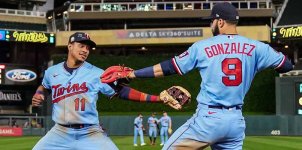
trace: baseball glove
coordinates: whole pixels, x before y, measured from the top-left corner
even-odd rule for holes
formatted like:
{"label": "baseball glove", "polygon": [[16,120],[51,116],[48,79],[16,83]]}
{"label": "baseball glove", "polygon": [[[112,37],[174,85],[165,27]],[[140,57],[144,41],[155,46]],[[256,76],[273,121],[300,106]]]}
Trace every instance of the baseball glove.
{"label": "baseball glove", "polygon": [[178,86],[173,86],[168,89],[161,92],[159,96],[160,96],[160,101],[161,99],[164,103],[164,104],[168,105],[173,108],[177,110],[179,110],[183,108],[181,107],[185,104],[189,103],[191,100],[191,95],[187,90],[182,87]]}
{"label": "baseball glove", "polygon": [[168,134],[171,135],[173,131],[172,128],[169,128],[168,130]]}
{"label": "baseball glove", "polygon": [[101,81],[104,83],[111,83],[116,81],[120,79],[127,79],[129,82],[129,78],[128,77],[130,73],[134,71],[134,70],[128,67],[120,66],[112,66],[108,68],[107,68],[101,76]]}

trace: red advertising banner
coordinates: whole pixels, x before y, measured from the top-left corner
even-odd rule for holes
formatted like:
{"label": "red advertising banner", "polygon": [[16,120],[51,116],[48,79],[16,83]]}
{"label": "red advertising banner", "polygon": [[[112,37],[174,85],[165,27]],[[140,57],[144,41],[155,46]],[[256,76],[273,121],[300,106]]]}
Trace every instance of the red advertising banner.
{"label": "red advertising banner", "polygon": [[10,127],[0,127],[0,136],[21,136],[23,135],[23,131],[22,128]]}

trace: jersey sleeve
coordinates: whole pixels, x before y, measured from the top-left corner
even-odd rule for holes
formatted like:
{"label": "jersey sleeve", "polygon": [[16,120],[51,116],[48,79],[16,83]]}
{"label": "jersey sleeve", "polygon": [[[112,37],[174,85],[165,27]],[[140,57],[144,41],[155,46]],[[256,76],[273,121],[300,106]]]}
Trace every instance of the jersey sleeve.
{"label": "jersey sleeve", "polygon": [[[109,97],[114,96],[112,95],[116,94],[115,90],[109,85],[105,83],[102,83],[100,79],[98,77],[97,80],[99,87],[99,91],[103,94]],[[101,70],[101,71],[97,73],[100,75],[105,71]],[[114,84],[116,84],[115,82]]]}
{"label": "jersey sleeve", "polygon": [[261,43],[260,46],[260,50],[257,51],[257,70],[260,71],[267,68],[276,68],[281,67],[285,60],[285,56],[280,52],[278,52],[271,47],[267,44]]}
{"label": "jersey sleeve", "polygon": [[181,54],[177,56],[175,56],[172,60],[174,66],[178,74],[182,75],[185,74],[195,68],[198,62],[197,57],[197,52],[198,52],[196,44],[193,44],[190,48]]}
{"label": "jersey sleeve", "polygon": [[49,70],[47,69],[44,74],[44,76],[42,80],[42,86],[47,89],[50,89],[51,87],[50,81],[49,78]]}
{"label": "jersey sleeve", "polygon": [[113,96],[115,94],[115,90],[107,84],[101,83],[101,85],[100,92],[105,95],[109,97]]}

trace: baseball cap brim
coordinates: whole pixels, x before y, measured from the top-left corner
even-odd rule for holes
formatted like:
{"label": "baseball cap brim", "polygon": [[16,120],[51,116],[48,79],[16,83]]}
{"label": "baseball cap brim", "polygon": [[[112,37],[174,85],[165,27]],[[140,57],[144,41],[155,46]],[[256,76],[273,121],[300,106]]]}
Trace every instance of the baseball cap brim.
{"label": "baseball cap brim", "polygon": [[88,45],[92,48],[96,48],[96,43],[90,40],[84,40],[80,41],[74,41],[77,42]]}

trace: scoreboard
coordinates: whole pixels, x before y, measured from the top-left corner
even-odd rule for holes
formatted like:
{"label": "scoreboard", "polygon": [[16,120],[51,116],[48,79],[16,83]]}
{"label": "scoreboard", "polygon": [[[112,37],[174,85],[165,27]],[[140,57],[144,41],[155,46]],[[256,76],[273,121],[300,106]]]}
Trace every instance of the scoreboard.
{"label": "scoreboard", "polygon": [[297,82],[295,86],[296,92],[295,91],[296,95],[295,101],[296,105],[296,112],[298,115],[302,115],[302,82]]}

